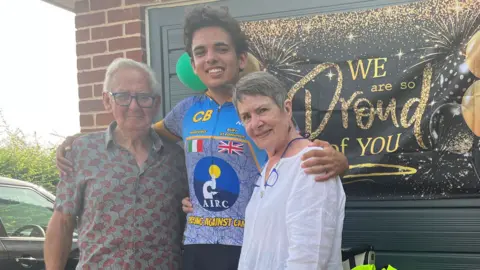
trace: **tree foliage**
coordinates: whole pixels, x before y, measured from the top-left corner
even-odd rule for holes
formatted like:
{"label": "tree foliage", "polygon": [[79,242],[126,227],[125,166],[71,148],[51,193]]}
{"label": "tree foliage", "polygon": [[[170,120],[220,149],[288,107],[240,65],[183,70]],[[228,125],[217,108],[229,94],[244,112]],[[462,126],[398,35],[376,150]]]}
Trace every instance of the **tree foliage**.
{"label": "tree foliage", "polygon": [[44,188],[55,194],[55,188],[59,178],[58,170],[55,165],[55,153],[56,145],[49,146],[41,145],[36,137],[30,138],[25,135],[21,130],[11,130],[0,112],[1,129],[0,134],[0,176],[31,182]]}

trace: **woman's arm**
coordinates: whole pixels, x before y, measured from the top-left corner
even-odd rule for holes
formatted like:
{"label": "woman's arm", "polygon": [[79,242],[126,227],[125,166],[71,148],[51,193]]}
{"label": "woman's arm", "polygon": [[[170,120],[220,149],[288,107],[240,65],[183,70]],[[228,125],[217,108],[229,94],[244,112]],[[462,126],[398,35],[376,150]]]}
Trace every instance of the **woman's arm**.
{"label": "woman's arm", "polygon": [[299,171],[296,175],[295,179],[288,179],[294,182],[288,198],[286,210],[286,221],[289,247],[286,269],[299,270],[326,269],[332,253],[332,247],[334,246],[337,234],[338,222],[344,222],[339,220],[338,205],[342,190],[337,177],[324,182],[316,182],[314,176],[305,174],[303,171]]}

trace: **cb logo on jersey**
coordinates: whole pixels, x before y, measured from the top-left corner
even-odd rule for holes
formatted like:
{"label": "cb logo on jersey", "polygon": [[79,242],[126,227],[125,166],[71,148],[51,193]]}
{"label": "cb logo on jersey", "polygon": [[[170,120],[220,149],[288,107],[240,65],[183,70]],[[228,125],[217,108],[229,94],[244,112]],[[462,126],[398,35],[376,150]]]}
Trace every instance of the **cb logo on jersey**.
{"label": "cb logo on jersey", "polygon": [[210,120],[213,112],[213,110],[208,110],[206,111],[200,111],[194,114],[193,118],[193,122],[197,123],[201,121],[204,122]]}

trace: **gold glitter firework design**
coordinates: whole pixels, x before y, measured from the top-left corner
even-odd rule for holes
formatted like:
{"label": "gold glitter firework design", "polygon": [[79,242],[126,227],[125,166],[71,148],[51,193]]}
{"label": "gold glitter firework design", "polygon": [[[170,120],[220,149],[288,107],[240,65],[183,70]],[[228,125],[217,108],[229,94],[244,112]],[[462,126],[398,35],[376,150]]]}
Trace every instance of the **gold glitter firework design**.
{"label": "gold glitter firework design", "polygon": [[[428,152],[421,151],[417,154],[405,153],[398,154],[399,162],[407,164],[417,164],[418,172],[415,176],[407,175],[403,179],[408,183],[416,190],[421,191],[420,196],[422,198],[427,197],[431,194],[439,194],[442,196],[447,196],[454,190],[461,190],[468,186],[478,186],[476,182],[480,179],[476,170],[472,156],[472,149],[479,146],[474,146],[474,138],[470,130],[465,127],[461,114],[461,105],[454,103],[445,103],[437,108],[431,115],[430,124],[431,135],[433,149]],[[470,190],[466,188],[463,192],[467,195]],[[436,179],[442,179],[438,182]]]}
{"label": "gold glitter firework design", "polygon": [[255,56],[260,62],[265,70],[274,75],[294,83],[295,82],[303,77],[299,69],[299,65],[306,63],[297,56],[297,50],[300,42],[294,42],[285,35],[279,37],[275,37],[260,35],[250,35],[250,44],[249,46],[251,54]]}
{"label": "gold glitter firework design", "polygon": [[423,64],[432,63],[433,67],[437,74],[434,80],[442,86],[446,82],[453,79],[453,77],[460,73],[467,73],[467,69],[462,63],[464,62],[465,48],[466,44],[475,33],[480,30],[480,25],[475,26],[480,18],[480,11],[472,9],[465,9],[457,2],[456,8],[452,8],[455,12],[433,23],[432,27],[421,27],[417,25],[416,28],[422,30],[427,46],[413,50],[412,53],[421,53],[418,62],[405,69],[404,72]]}
{"label": "gold glitter firework design", "polygon": [[[391,135],[390,130],[402,133],[400,148],[392,153],[366,157],[354,156],[353,165],[358,167],[343,183],[352,186],[359,182],[369,182],[374,186],[385,185],[385,191],[376,188],[369,196],[383,197],[375,191],[388,192],[387,197],[393,194],[412,195],[416,197],[429,198],[462,194],[478,187],[479,178],[473,174],[472,159],[473,138],[459,116],[458,106],[462,96],[474,79],[465,66],[465,44],[475,32],[480,30],[480,0],[428,0],[414,3],[365,10],[243,22],[242,27],[250,38],[251,53],[263,64],[265,70],[288,82],[290,89],[289,98],[296,96],[298,109],[304,110],[305,131],[315,137],[322,132],[336,144],[341,136],[349,137],[351,147],[359,137],[371,137]],[[415,81],[416,87],[409,92],[394,88],[391,92],[371,93],[370,88],[377,80],[353,80],[346,61],[367,60],[386,56],[390,68],[386,77],[392,80],[377,79],[378,83],[390,82]],[[389,106],[369,110],[361,106],[350,108],[346,101],[350,99],[354,102],[363,99]],[[355,121],[350,121],[352,115],[361,115],[375,119],[367,126],[355,119],[357,126],[352,128]],[[402,169],[395,171],[380,167],[386,164],[415,168],[415,172]],[[409,106],[425,113],[412,115],[411,111],[400,109]],[[431,125],[432,121],[438,126],[443,126],[436,135]],[[334,121],[342,121],[344,130],[338,122],[331,126]],[[392,119],[393,126],[388,126],[388,119]],[[395,112],[402,111],[399,120]],[[390,177],[377,177],[382,173]],[[369,175],[372,171],[378,175]],[[387,110],[392,116],[388,117]]]}

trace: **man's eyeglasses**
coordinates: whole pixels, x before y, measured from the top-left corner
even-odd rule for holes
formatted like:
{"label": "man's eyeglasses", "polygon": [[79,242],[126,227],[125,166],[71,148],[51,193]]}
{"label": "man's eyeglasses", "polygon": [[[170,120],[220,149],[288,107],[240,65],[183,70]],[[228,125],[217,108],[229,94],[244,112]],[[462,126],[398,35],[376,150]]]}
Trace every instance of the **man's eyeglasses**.
{"label": "man's eyeglasses", "polygon": [[129,94],[131,93],[125,92],[119,92],[115,93],[109,92],[109,93],[114,99],[116,104],[122,106],[126,106],[126,107],[130,106],[131,103],[133,99],[135,99],[139,107],[144,108],[149,108],[153,107],[155,99],[155,96],[151,94],[145,94],[141,93],[134,95]]}

